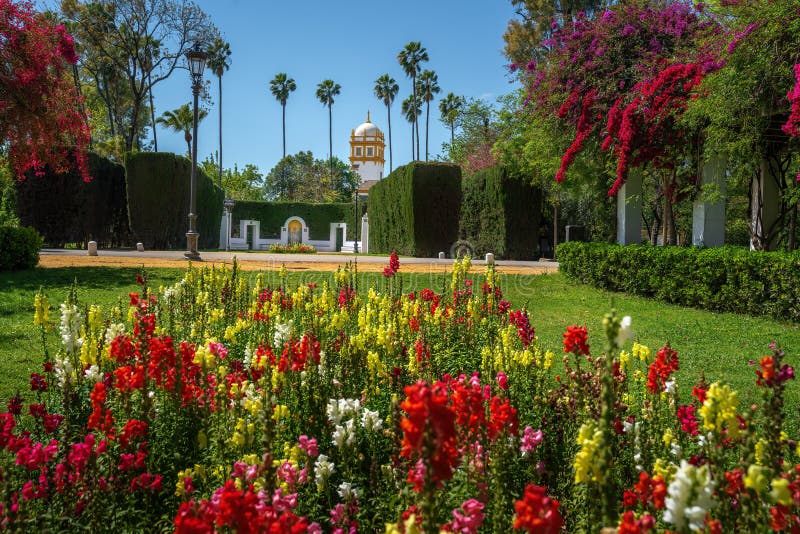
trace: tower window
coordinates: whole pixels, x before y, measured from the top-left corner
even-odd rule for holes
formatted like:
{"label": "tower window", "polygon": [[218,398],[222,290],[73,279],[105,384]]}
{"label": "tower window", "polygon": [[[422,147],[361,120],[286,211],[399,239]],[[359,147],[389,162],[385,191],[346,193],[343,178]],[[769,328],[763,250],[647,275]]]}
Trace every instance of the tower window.
{"label": "tower window", "polygon": [[355,150],[355,155],[357,156],[361,156],[362,154],[362,148],[360,147],[356,147]]}
{"label": "tower window", "polygon": [[372,157],[374,154],[374,147],[367,147],[367,156]]}

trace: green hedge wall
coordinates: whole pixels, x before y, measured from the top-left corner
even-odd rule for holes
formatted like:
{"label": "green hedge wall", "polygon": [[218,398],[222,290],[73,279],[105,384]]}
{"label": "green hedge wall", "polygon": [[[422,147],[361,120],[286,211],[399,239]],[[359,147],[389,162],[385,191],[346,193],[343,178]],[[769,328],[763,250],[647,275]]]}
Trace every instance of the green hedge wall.
{"label": "green hedge wall", "polygon": [[570,242],[559,245],[557,251],[561,271],[571,279],[605,289],[656,298],[667,302],[712,310],[770,316],[779,319],[800,322],[800,252],[757,252],[737,247],[708,248],[655,247],[647,245],[634,245],[624,246],[595,243]]}
{"label": "green hedge wall", "polygon": [[33,227],[41,234],[48,245],[60,247],[68,243],[78,244],[83,247],[89,240],[96,240],[100,246],[119,246],[129,243],[129,232],[124,167],[93,153],[89,153],[89,172],[92,178],[91,182],[85,183],[77,170],[62,174],[47,171],[44,176],[36,176],[31,173],[25,180],[16,183],[16,211],[22,225]]}
{"label": "green hedge wall", "polygon": [[[142,153],[128,153],[125,158],[125,165],[127,184],[128,209],[130,217],[130,227],[137,240],[141,241],[147,248],[168,249],[179,249],[186,246],[186,233],[188,226],[191,162],[185,157],[170,153]],[[198,217],[199,248],[217,248],[219,244],[219,230],[222,217],[224,194],[198,167],[197,174],[196,208]]]}
{"label": "green hedge wall", "polygon": [[542,198],[541,189],[510,176],[504,167],[493,167],[479,171],[464,179],[459,234],[460,239],[468,241],[473,248],[476,256],[482,256],[488,252],[493,252],[498,259],[530,259],[534,257],[538,243]]}
{"label": "green hedge wall", "polygon": [[[330,235],[330,223],[345,222],[348,226],[348,239],[352,239],[354,230],[356,226],[356,215],[354,203],[320,203],[286,202],[244,201],[236,201],[233,210],[233,225],[237,228],[240,220],[260,220],[260,238],[280,238],[280,231],[282,226],[290,216],[296,216],[302,218],[309,227],[309,239],[314,240],[328,240]],[[359,203],[359,219],[366,211],[365,203]]]}
{"label": "green hedge wall", "polygon": [[368,207],[370,229],[369,234],[369,252],[374,253],[388,253],[394,250],[401,254],[423,257],[433,257],[440,251],[448,251],[458,237],[460,207],[461,203],[461,171],[458,166],[450,164],[413,162],[394,171],[385,179],[377,183],[370,189]]}
{"label": "green hedge wall", "polygon": [[38,264],[40,249],[42,245],[42,238],[33,228],[12,226],[0,225],[0,271],[30,269],[34,268]]}

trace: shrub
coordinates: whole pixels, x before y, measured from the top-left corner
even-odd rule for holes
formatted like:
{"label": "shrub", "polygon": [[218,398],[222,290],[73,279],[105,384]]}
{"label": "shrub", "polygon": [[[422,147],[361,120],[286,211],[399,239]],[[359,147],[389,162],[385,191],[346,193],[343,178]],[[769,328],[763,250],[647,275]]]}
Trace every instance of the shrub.
{"label": "shrub", "polygon": [[369,251],[375,253],[387,253],[394,250],[401,254],[423,257],[431,257],[443,250],[448,250],[458,237],[459,215],[461,200],[461,171],[459,167],[451,164],[414,162],[395,170],[390,176],[374,185],[369,192]]}
{"label": "shrub", "polygon": [[492,251],[498,258],[513,259],[531,259],[538,244],[538,229],[541,216],[541,207],[542,199],[541,190],[510,176],[504,167],[492,167],[477,172],[463,180],[463,200],[461,211],[459,234],[460,239],[469,241],[478,257]]}
{"label": "shrub", "polygon": [[[240,220],[255,220],[260,221],[260,238],[279,238],[281,228],[288,218],[294,216],[302,218],[309,227],[309,239],[316,240],[328,240],[330,233],[330,223],[345,222],[348,226],[348,239],[352,238],[353,232],[356,227],[355,207],[353,203],[322,203],[287,202],[237,201],[233,209],[234,228],[238,226]],[[366,210],[366,206],[360,203],[358,208],[361,216]]]}
{"label": "shrub", "polygon": [[124,167],[96,154],[89,153],[89,172],[92,178],[91,182],[84,182],[80,171],[75,167],[67,173],[57,174],[48,169],[43,176],[36,176],[31,172],[24,181],[16,182],[16,208],[21,224],[32,227],[42,234],[45,243],[59,247],[71,242],[83,246],[90,240],[96,240],[100,246],[119,246],[129,241],[129,232]]}
{"label": "shrub", "polygon": [[570,242],[558,246],[559,269],[572,279],[605,289],[652,297],[671,303],[718,311],[763,315],[800,322],[800,284],[796,278],[800,269],[800,253],[770,252],[757,252],[735,247],[708,248],[653,247],[646,245],[633,245],[625,246],[591,243]]}
{"label": "shrub", "polygon": [[302,243],[285,244],[274,243],[269,246],[269,253],[290,253],[309,254],[316,253],[316,247]]}
{"label": "shrub", "polygon": [[33,228],[4,225],[0,225],[0,271],[31,269],[37,265],[39,260],[39,252],[42,245],[42,238]]}
{"label": "shrub", "polygon": [[[143,242],[147,248],[169,249],[185,246],[185,234],[188,228],[187,216],[189,209],[191,162],[185,157],[170,153],[128,153],[125,158],[125,162],[130,228],[138,240]],[[218,244],[224,194],[198,166],[197,175],[196,207],[198,218],[199,248],[216,248]]]}

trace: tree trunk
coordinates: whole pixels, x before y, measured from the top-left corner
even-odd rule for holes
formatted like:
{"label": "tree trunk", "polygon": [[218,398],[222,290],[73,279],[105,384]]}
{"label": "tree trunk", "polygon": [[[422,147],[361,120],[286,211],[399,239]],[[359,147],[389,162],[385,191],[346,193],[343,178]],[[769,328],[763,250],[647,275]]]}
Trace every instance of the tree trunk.
{"label": "tree trunk", "polygon": [[558,243],[558,238],[559,234],[558,229],[559,229],[558,218],[558,199],[553,205],[553,248],[552,253],[553,259],[557,259],[556,256],[556,247]]}
{"label": "tree trunk", "polygon": [[787,248],[789,252],[793,252],[796,248],[796,233],[797,225],[798,207],[796,203],[790,211],[789,226],[789,232],[788,239]]}
{"label": "tree trunk", "polygon": [[333,183],[333,172],[332,149],[332,105],[329,100],[329,106],[328,104],[329,110],[329,158],[330,176],[331,186]]}
{"label": "tree trunk", "polygon": [[388,122],[389,144],[390,168],[390,175],[393,169],[392,152],[392,136],[391,121],[390,106],[391,105],[387,104],[387,118]]}
{"label": "tree trunk", "polygon": [[[222,95],[222,86],[221,79],[222,77],[220,73],[218,76],[219,104],[219,162],[218,160],[219,166],[219,188],[223,190],[222,181],[223,170],[222,163]],[[219,72],[222,73],[221,69]]]}
{"label": "tree trunk", "polygon": [[425,144],[426,150],[426,157],[425,161],[427,162],[429,157],[429,124],[430,104],[429,100],[426,104],[426,140]]}
{"label": "tree trunk", "polygon": [[283,158],[287,157],[286,156],[286,147],[285,118],[285,102],[283,102],[282,105],[282,117],[283,139],[283,146],[282,144],[283,152]]}
{"label": "tree trunk", "polygon": [[450,123],[451,135],[451,151],[454,144],[454,123],[452,122]]}
{"label": "tree trunk", "polygon": [[673,190],[671,178],[670,180],[665,173],[664,178],[664,199],[663,222],[663,234],[662,239],[663,245],[675,245],[675,235],[672,194]]}
{"label": "tree trunk", "polygon": [[[158,152],[157,138],[156,129],[156,121],[155,117],[153,96],[152,89],[152,84],[150,84],[149,93],[149,97],[151,116],[151,122],[153,131],[154,149],[155,152]],[[150,78],[150,74],[148,71],[148,81]]]}
{"label": "tree trunk", "polygon": [[412,134],[412,161],[419,158],[419,150],[418,127],[416,130],[417,134],[416,143],[416,159],[414,156],[414,136],[415,128],[417,124],[418,116],[416,112],[417,110],[416,78],[415,71],[412,75],[412,93],[413,101],[412,103],[414,107],[413,111]]}

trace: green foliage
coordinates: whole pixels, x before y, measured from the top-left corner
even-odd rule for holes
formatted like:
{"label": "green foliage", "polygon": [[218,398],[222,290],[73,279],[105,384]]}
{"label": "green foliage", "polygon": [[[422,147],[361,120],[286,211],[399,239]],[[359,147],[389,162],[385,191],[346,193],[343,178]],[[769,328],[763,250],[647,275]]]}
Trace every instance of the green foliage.
{"label": "green foliage", "polygon": [[459,235],[460,239],[466,240],[471,244],[476,255],[481,256],[488,252],[493,252],[498,259],[528,259],[533,258],[538,242],[538,229],[541,216],[542,196],[541,189],[511,177],[507,169],[500,167],[492,167],[479,171],[464,179]]}
{"label": "green foliage", "polygon": [[[240,220],[255,220],[260,221],[260,238],[280,238],[280,229],[289,217],[296,216],[302,218],[309,228],[309,240],[328,240],[330,235],[330,223],[339,222],[347,223],[350,239],[356,226],[355,208],[354,203],[320,203],[286,202],[242,201],[235,204],[233,210],[233,226],[237,228]],[[366,205],[359,204],[359,219],[366,211]]]}
{"label": "green foliage", "polygon": [[440,251],[447,251],[458,237],[459,215],[461,200],[461,171],[459,167],[450,164],[414,162],[395,170],[390,176],[374,185],[369,191],[369,251],[377,253],[387,253],[393,250],[401,254],[423,257],[432,257]]}
{"label": "green foliage", "polygon": [[12,176],[6,160],[0,157],[0,225],[15,225],[19,223],[16,213],[16,193]]}
{"label": "green foliage", "polygon": [[[263,196],[264,176],[256,165],[248,163],[240,170],[235,163],[233,169],[223,169],[222,178],[222,187],[228,197],[238,201],[241,200],[262,200]],[[216,178],[218,175],[218,166],[214,158],[209,155],[203,161],[198,163],[208,177],[212,177],[217,184]]]}
{"label": "green foliage", "polygon": [[669,247],[654,247],[643,245],[620,246],[607,244],[570,242],[558,246],[559,269],[574,280],[610,290],[651,297],[671,303],[718,311],[764,315],[800,323],[800,287],[796,275],[800,270],[800,253],[768,252],[757,252],[735,247],[727,247],[708,249]]}
{"label": "green foliage", "polygon": [[[189,209],[191,162],[184,157],[169,153],[128,153],[125,158],[128,204],[131,232],[148,248],[168,249],[185,246],[185,234],[188,228],[187,216]],[[196,208],[198,217],[199,247],[204,248],[215,248],[218,244],[223,198],[223,193],[198,166],[197,175]]]}
{"label": "green foliage", "polygon": [[39,260],[39,253],[42,243],[42,238],[33,228],[27,227],[10,226],[0,225],[0,271],[31,269],[37,265]]}
{"label": "green foliage", "polygon": [[78,244],[83,246],[90,240],[97,241],[99,246],[120,246],[128,243],[129,234],[124,167],[91,152],[89,158],[89,172],[92,182],[84,182],[78,169],[74,167],[69,173],[57,174],[48,170],[44,176],[29,175],[25,180],[15,184],[17,200],[16,208],[21,224],[35,228],[49,245],[60,247],[66,244]]}
{"label": "green foliage", "polygon": [[[281,159],[265,178],[263,196],[270,199],[287,202],[338,202],[347,201],[352,198],[359,181],[358,175],[350,170],[349,165],[335,157],[331,161],[315,159],[311,151],[302,151]],[[331,167],[334,171],[331,179]]]}

